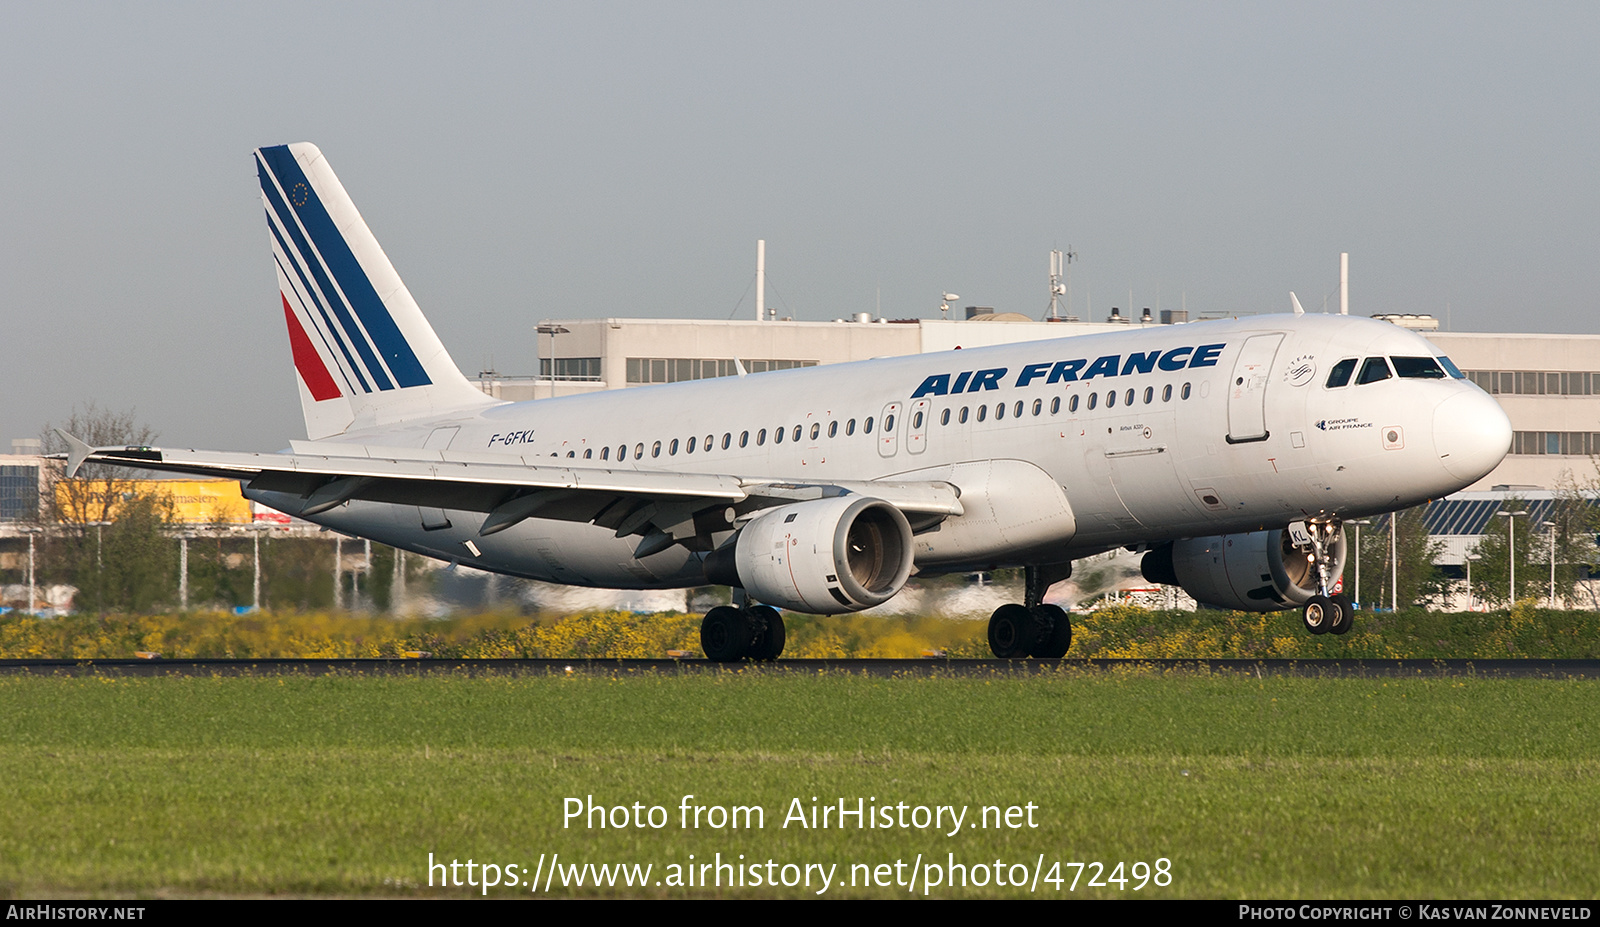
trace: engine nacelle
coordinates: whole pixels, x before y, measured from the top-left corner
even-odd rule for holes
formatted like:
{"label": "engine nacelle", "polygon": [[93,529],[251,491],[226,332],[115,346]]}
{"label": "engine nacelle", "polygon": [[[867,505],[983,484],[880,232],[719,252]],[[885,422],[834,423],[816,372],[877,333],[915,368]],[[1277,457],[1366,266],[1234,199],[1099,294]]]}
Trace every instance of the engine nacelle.
{"label": "engine nacelle", "polygon": [[895,595],[909,578],[913,558],[912,531],[906,518],[897,508],[881,500],[852,494],[791,504],[762,511],[743,527],[732,544],[713,553],[706,559],[706,576],[713,583],[740,586],[760,602],[811,614],[835,614],[856,611],[878,605]]}
{"label": "engine nacelle", "polygon": [[[1266,531],[1178,540],[1153,549],[1142,559],[1142,575],[1152,582],[1180,586],[1200,604],[1227,609],[1262,612],[1298,607],[1319,592],[1317,573],[1311,561],[1309,548],[1296,547],[1289,531],[1276,529]],[[1330,576],[1337,578],[1342,572],[1347,554],[1343,530],[1326,547],[1332,562]]]}

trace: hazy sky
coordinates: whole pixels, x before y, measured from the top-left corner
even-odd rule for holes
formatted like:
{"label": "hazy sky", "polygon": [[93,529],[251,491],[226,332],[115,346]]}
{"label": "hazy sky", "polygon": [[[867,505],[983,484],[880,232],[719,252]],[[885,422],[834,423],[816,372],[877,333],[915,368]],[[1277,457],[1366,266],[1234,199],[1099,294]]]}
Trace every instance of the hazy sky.
{"label": "hazy sky", "polygon": [[1352,312],[1430,312],[1458,330],[1596,332],[1595,266],[1600,250],[1600,7],[1594,4],[1342,3],[590,3],[567,4],[9,4],[0,38],[0,288],[6,336],[0,451],[87,402],[136,411],[171,446],[272,450],[303,434],[251,153],[260,144],[318,143],[461,367],[530,373],[538,319],[600,316],[749,317],[755,238],[766,238],[771,305],[806,321],[877,308],[890,317],[937,317],[938,295],[1036,316],[1047,308],[1048,250],[1072,245],[1075,309],[1103,317],[1112,305],[1215,311],[1284,311],[1292,289],[1313,312],[1336,290],[1339,251],[1351,252]]}

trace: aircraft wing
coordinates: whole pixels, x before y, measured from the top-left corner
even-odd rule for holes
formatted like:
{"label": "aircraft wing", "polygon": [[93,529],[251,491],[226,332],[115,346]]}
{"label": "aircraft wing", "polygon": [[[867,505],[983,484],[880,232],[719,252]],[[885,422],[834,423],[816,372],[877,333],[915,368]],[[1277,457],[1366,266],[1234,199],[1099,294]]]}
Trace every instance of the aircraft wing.
{"label": "aircraft wing", "polygon": [[67,476],[88,462],[239,480],[251,489],[288,494],[304,500],[297,514],[309,516],[355,500],[485,513],[480,535],[493,534],[532,516],[594,523],[615,529],[619,537],[637,534],[683,540],[700,533],[695,518],[713,510],[722,514],[713,520],[729,528],[745,515],[775,505],[852,493],[878,498],[902,510],[914,523],[929,524],[963,512],[957,489],[950,483],[934,481],[837,481],[797,482],[767,477],[608,468],[585,461],[311,442],[298,442],[294,453],[225,452],[147,447],[91,447],[66,434],[69,444]]}

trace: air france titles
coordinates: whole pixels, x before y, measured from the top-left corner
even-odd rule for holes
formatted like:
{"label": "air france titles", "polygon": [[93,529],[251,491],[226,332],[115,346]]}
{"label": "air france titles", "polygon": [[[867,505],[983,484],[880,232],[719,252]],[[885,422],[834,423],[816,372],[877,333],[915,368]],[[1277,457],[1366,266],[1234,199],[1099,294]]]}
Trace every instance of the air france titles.
{"label": "air france titles", "polygon": [[[1085,358],[1029,364],[1023,367],[1012,385],[1018,388],[1026,387],[1042,378],[1047,385],[1161,371],[1173,372],[1185,369],[1216,366],[1225,342],[1194,347],[1186,346],[1167,350],[1106,355],[1090,360]],[[1001,389],[1009,368],[1001,367],[951,374],[945,373],[928,376],[912,395],[913,399],[931,395],[949,395]]]}

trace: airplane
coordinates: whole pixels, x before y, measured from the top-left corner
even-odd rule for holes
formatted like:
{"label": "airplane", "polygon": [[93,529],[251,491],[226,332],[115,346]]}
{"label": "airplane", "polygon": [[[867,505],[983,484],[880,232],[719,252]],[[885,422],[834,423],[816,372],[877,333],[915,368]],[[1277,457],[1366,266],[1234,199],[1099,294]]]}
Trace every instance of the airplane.
{"label": "airplane", "polygon": [[1409,507],[1462,489],[1489,473],[1511,448],[1512,428],[1502,408],[1424,338],[1381,320],[1303,313],[1267,315],[760,373],[616,390],[516,403],[490,399],[460,373],[318,148],[302,143],[261,148],[254,152],[307,437],[274,454],[139,447],[90,447],[69,435],[68,475],[86,461],[241,480],[246,497],[336,531],[482,570],[564,584],[636,589],[729,585],[734,604],[712,608],[702,619],[701,645],[711,661],[776,660],[785,643],[782,609],[815,614],[851,613],[889,601],[911,577],[1022,567],[1025,601],[1003,605],[989,618],[988,639],[996,657],[1061,659],[1071,647],[1070,617],[1043,597],[1081,558],[1121,548],[1143,553],[1143,574],[1217,608],[1264,611],[1298,608],[1309,633],[1347,633],[1355,610],[1338,585],[1346,557],[1343,522]]}

